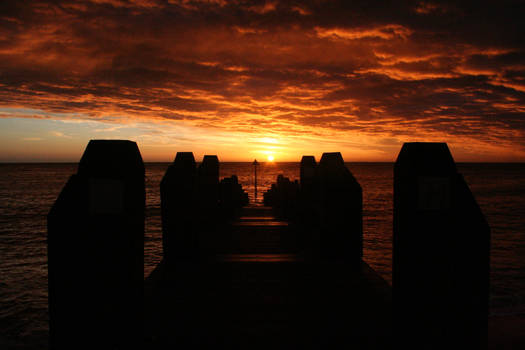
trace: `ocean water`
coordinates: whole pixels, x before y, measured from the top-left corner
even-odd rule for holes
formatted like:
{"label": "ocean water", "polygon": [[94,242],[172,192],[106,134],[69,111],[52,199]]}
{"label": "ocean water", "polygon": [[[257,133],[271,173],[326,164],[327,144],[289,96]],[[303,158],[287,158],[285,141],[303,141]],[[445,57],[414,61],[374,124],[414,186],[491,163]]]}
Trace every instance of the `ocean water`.
{"label": "ocean water", "polygon": [[[70,175],[76,172],[77,164],[0,164],[0,347],[27,348],[46,348],[48,328],[47,297],[46,214]],[[458,164],[492,229],[491,256],[491,315],[525,313],[525,164],[469,164]],[[391,282],[392,248],[392,215],[393,163],[348,163],[347,165],[363,187],[364,259],[387,280]],[[168,167],[168,163],[147,163],[146,168],[146,194],[145,277],[149,274],[160,260],[162,255],[159,186],[161,178]],[[262,201],[262,192],[272,184],[279,173],[296,180],[299,176],[299,163],[262,163],[258,171],[258,201]],[[253,168],[250,163],[221,163],[221,177],[237,174],[240,182],[254,201]]]}

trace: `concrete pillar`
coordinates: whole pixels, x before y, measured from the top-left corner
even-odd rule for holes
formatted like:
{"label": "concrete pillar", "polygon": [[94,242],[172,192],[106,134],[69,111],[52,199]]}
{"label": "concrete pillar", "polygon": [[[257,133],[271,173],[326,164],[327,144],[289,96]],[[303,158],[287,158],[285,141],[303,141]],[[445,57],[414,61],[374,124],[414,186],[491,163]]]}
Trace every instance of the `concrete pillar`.
{"label": "concrete pillar", "polygon": [[197,239],[195,230],[197,210],[197,190],[198,186],[195,160],[192,152],[178,152],[173,163],[168,168],[160,184],[162,224],[163,232],[163,247],[164,259],[166,263],[170,263],[180,260],[190,260],[195,258],[197,251]]}
{"label": "concrete pillar", "polygon": [[314,156],[303,156],[301,160],[300,167],[300,184],[302,189],[306,189],[314,185],[317,173],[317,166],[316,161]]}
{"label": "concrete pillar", "polygon": [[243,190],[242,185],[238,182],[238,178],[235,174],[228,178],[223,178],[220,183],[220,204],[222,216],[225,219],[230,219],[236,217],[240,212],[240,208],[248,204],[248,194]]}
{"label": "concrete pillar", "polygon": [[135,142],[120,140],[91,140],[80,161],[77,174],[71,176],[48,214],[48,256],[50,343],[50,349],[95,348],[108,349],[132,347],[142,341],[143,312],[144,216],[145,198],[144,167],[139,150]]}
{"label": "concrete pillar", "polygon": [[326,260],[333,260],[344,261],[358,266],[362,257],[362,191],[360,185],[345,165],[340,152],[335,153],[324,153],[317,168],[319,185],[318,206],[320,225],[319,258]]}
{"label": "concrete pillar", "polygon": [[488,314],[490,230],[481,211],[463,178],[458,172],[446,143],[405,143],[397,159],[394,170],[393,294],[399,345],[437,349],[446,347],[469,348],[482,348],[487,346],[487,320]]}
{"label": "concrete pillar", "polygon": [[320,232],[319,211],[319,182],[317,164],[314,156],[303,156],[300,163],[300,189],[298,195],[298,208],[297,219],[298,229],[300,233],[298,237],[298,243],[306,258],[310,260],[314,260],[318,258],[319,252]]}
{"label": "concrete pillar", "polygon": [[308,221],[308,226],[312,226],[317,217],[315,210],[318,203],[319,180],[318,173],[317,164],[314,156],[303,156],[300,165],[300,180],[299,203],[299,217],[301,221]]}
{"label": "concrete pillar", "polygon": [[220,226],[221,220],[219,209],[219,161],[217,155],[205,155],[202,162],[199,167],[198,172],[198,210],[197,214],[198,218],[198,247],[201,257],[205,258],[211,255],[216,245],[215,241],[218,239],[218,234]]}
{"label": "concrete pillar", "polygon": [[263,193],[263,202],[265,206],[272,206],[276,205],[276,197],[277,187],[275,183],[272,183],[270,189]]}
{"label": "concrete pillar", "polygon": [[201,209],[208,211],[209,210],[217,210],[219,195],[219,161],[217,155],[205,155],[202,162],[199,167],[198,176],[199,202]]}

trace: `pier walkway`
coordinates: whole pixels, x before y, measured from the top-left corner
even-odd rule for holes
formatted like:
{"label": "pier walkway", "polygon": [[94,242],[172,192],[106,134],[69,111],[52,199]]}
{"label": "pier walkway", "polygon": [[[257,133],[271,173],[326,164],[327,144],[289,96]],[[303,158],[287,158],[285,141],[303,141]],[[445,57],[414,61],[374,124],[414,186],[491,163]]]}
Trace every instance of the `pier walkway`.
{"label": "pier walkway", "polygon": [[341,263],[310,263],[301,253],[297,239],[300,235],[286,222],[280,221],[273,217],[271,208],[258,206],[244,206],[242,216],[218,237],[217,242],[222,242],[213,256],[197,261],[176,263],[172,266],[162,262],[145,281],[145,327],[147,347],[154,348],[180,347],[185,348],[220,347],[253,349],[258,348],[320,348],[326,346],[356,345],[375,348],[386,348],[391,342],[391,294],[389,285],[363,262],[359,268],[353,268]]}

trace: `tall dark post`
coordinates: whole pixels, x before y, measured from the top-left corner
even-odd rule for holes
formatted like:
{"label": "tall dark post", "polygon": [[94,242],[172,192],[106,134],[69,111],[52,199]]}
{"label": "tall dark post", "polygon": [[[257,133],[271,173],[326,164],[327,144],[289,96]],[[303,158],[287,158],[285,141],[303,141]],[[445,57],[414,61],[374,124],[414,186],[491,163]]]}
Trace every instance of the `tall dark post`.
{"label": "tall dark post", "polygon": [[199,176],[198,185],[200,207],[206,211],[213,210],[218,205],[219,191],[219,161],[217,155],[205,155],[202,162],[199,167],[198,172],[198,178]]}
{"label": "tall dark post", "polygon": [[298,224],[302,233],[298,237],[301,248],[309,260],[315,259],[318,255],[318,244],[320,239],[318,197],[319,194],[317,164],[314,156],[303,156],[300,165],[300,186],[298,206]]}
{"label": "tall dark post", "polygon": [[199,219],[196,225],[198,225],[198,246],[201,256],[208,256],[214,247],[214,241],[218,229],[218,225],[221,220],[219,210],[219,199],[220,195],[219,182],[219,161],[217,155],[205,155],[202,162],[199,167],[198,172],[198,210],[197,214]]}
{"label": "tall dark post", "polygon": [[312,187],[315,182],[316,177],[317,173],[317,165],[314,156],[303,156],[301,160],[300,167],[300,184],[302,189]]}
{"label": "tall dark post", "polygon": [[255,198],[254,200],[256,203],[257,199],[257,166],[259,166],[259,164],[256,159],[255,159],[253,163],[252,164],[254,167],[254,196]]}
{"label": "tall dark post", "polygon": [[343,261],[355,266],[359,266],[362,256],[362,191],[360,185],[346,166],[340,153],[323,153],[318,167],[319,189],[318,206],[321,229],[319,239],[320,259],[327,260]]}
{"label": "tall dark post", "polygon": [[178,152],[172,165],[169,166],[160,184],[162,224],[163,230],[163,244],[164,262],[169,263],[180,260],[190,260],[196,257],[198,243],[195,230],[197,210],[197,171],[194,157],[192,152]]}
{"label": "tall dark post", "polygon": [[145,200],[144,167],[139,150],[135,142],[120,140],[91,140],[80,161],[77,174],[71,176],[48,214],[48,245],[50,349],[95,348],[109,349],[134,347],[142,341],[143,311],[144,215]]}
{"label": "tall dark post", "polygon": [[419,347],[439,349],[447,347],[477,349],[487,347],[487,323],[488,311],[490,230],[481,211],[463,178],[458,172],[446,143],[405,143],[402,148],[394,168],[393,292],[398,341],[402,347]]}

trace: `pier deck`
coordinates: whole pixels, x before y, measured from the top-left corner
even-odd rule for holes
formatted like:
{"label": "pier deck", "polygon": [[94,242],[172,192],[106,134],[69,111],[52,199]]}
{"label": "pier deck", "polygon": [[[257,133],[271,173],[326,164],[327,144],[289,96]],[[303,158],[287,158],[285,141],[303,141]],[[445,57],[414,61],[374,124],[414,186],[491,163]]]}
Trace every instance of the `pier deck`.
{"label": "pier deck", "polygon": [[392,333],[391,287],[364,262],[358,267],[351,267],[342,263],[314,262],[303,257],[296,242],[301,232],[295,232],[294,228],[272,216],[271,208],[252,206],[244,208],[241,218],[222,233],[217,242],[222,242],[217,251],[210,259],[188,262],[178,262],[170,266],[162,261],[145,281],[145,329],[148,348],[215,348],[220,347],[253,349],[266,348],[280,349],[309,348],[324,348],[328,346],[357,346],[361,348],[390,348]]}

